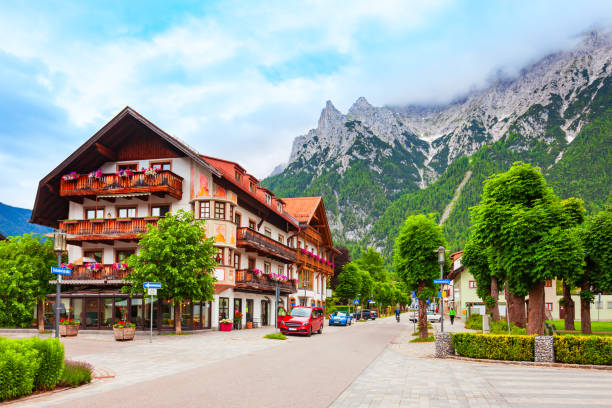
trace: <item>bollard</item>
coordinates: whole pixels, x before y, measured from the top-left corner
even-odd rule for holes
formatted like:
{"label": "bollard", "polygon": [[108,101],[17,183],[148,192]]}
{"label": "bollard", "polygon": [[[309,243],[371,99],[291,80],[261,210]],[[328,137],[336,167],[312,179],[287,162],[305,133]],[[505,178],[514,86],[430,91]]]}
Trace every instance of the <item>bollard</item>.
{"label": "bollard", "polygon": [[490,316],[487,314],[486,314],[482,316],[482,325],[483,333],[490,333]]}

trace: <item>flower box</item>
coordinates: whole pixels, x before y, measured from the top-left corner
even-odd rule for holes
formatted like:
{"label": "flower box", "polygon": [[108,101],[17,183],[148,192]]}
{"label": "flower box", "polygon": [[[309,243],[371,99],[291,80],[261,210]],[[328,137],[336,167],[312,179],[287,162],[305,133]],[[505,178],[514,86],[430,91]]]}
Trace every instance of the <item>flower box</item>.
{"label": "flower box", "polygon": [[129,222],[133,220],[130,218],[117,218],[116,221],[119,222]]}
{"label": "flower box", "polygon": [[220,331],[232,331],[232,323],[219,323]]}
{"label": "flower box", "polygon": [[103,219],[90,219],[89,221],[92,223],[104,223],[105,220]]}
{"label": "flower box", "polygon": [[60,332],[60,336],[65,337],[70,337],[77,336],[78,334],[79,328],[79,324],[60,324],[59,327]]}
{"label": "flower box", "polygon": [[136,327],[129,327],[119,328],[113,327],[114,336],[116,341],[129,341],[134,339]]}
{"label": "flower box", "polygon": [[144,217],[144,219],[146,222],[157,221],[159,220],[159,217],[156,217],[153,216],[149,217]]}

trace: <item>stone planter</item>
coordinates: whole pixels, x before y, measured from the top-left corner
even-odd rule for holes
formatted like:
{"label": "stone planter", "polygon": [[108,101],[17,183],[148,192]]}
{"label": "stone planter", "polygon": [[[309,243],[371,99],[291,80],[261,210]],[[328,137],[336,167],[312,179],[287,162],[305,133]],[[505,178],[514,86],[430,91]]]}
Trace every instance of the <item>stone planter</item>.
{"label": "stone planter", "polygon": [[76,336],[78,335],[79,325],[72,325],[74,324],[68,325],[64,325],[60,324],[59,326],[60,336],[65,337],[71,337]]}
{"label": "stone planter", "polygon": [[113,331],[115,336],[115,340],[118,341],[127,341],[132,340],[134,339],[136,327],[132,327],[118,328],[113,327]]}

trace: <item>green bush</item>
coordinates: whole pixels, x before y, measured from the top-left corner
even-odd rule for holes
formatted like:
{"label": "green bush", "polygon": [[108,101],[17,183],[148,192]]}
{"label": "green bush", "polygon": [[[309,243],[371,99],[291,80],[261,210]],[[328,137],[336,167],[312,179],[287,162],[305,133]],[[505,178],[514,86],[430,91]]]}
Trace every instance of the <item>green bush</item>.
{"label": "green bush", "polygon": [[11,341],[7,339],[0,339],[0,401],[31,394],[34,387],[34,382],[35,374],[39,366],[40,360],[38,356],[38,351],[16,341]]}
{"label": "green bush", "polygon": [[59,339],[52,338],[44,340],[37,338],[28,338],[20,341],[39,352],[40,364],[34,378],[34,384],[37,390],[49,390],[55,388],[62,378],[62,374],[64,367],[64,346],[59,341]]}
{"label": "green bush", "polygon": [[62,376],[61,384],[65,386],[76,387],[82,384],[91,382],[93,369],[89,364],[84,362],[70,361],[66,361],[64,370]]}
{"label": "green bush", "polygon": [[[505,321],[499,320],[501,321],[491,321],[491,334],[508,334],[508,323]],[[526,329],[522,328],[510,323],[510,334],[515,335],[526,335]]]}
{"label": "green bush", "polygon": [[465,327],[465,328],[473,330],[482,330],[482,315],[478,314],[473,314],[466,320]]}
{"label": "green bush", "polygon": [[284,334],[280,333],[271,333],[273,334],[268,334],[264,336],[264,338],[276,340],[286,340],[287,338]]}
{"label": "green bush", "polygon": [[467,357],[485,359],[520,361],[534,361],[534,336],[512,335],[484,334],[466,333],[454,333],[452,336],[452,344],[455,350],[458,355]]}
{"label": "green bush", "polygon": [[612,365],[612,338],[599,336],[554,336],[553,345],[555,353],[555,359],[557,362],[577,364]]}

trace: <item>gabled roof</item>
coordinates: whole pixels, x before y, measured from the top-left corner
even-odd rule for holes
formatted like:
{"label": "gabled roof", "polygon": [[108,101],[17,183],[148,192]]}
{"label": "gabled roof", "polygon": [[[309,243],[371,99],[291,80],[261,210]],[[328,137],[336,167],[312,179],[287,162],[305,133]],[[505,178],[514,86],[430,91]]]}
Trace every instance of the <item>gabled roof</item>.
{"label": "gabled roof", "polygon": [[283,199],[286,204],[286,211],[288,212],[301,223],[309,224],[323,198],[319,197],[298,197],[296,198],[285,198]]}
{"label": "gabled roof", "polygon": [[57,227],[57,220],[66,214],[68,206],[68,201],[59,196],[59,187],[62,174],[70,171],[87,172],[94,170],[105,162],[110,160],[108,155],[114,147],[119,146],[128,135],[140,132],[146,132],[150,135],[156,135],[166,142],[177,155],[189,157],[216,175],[220,177],[222,173],[204,160],[191,148],[181,141],[165,132],[128,106],[121,111],[111,120],[39,182],[35,203],[30,222],[53,227]]}

